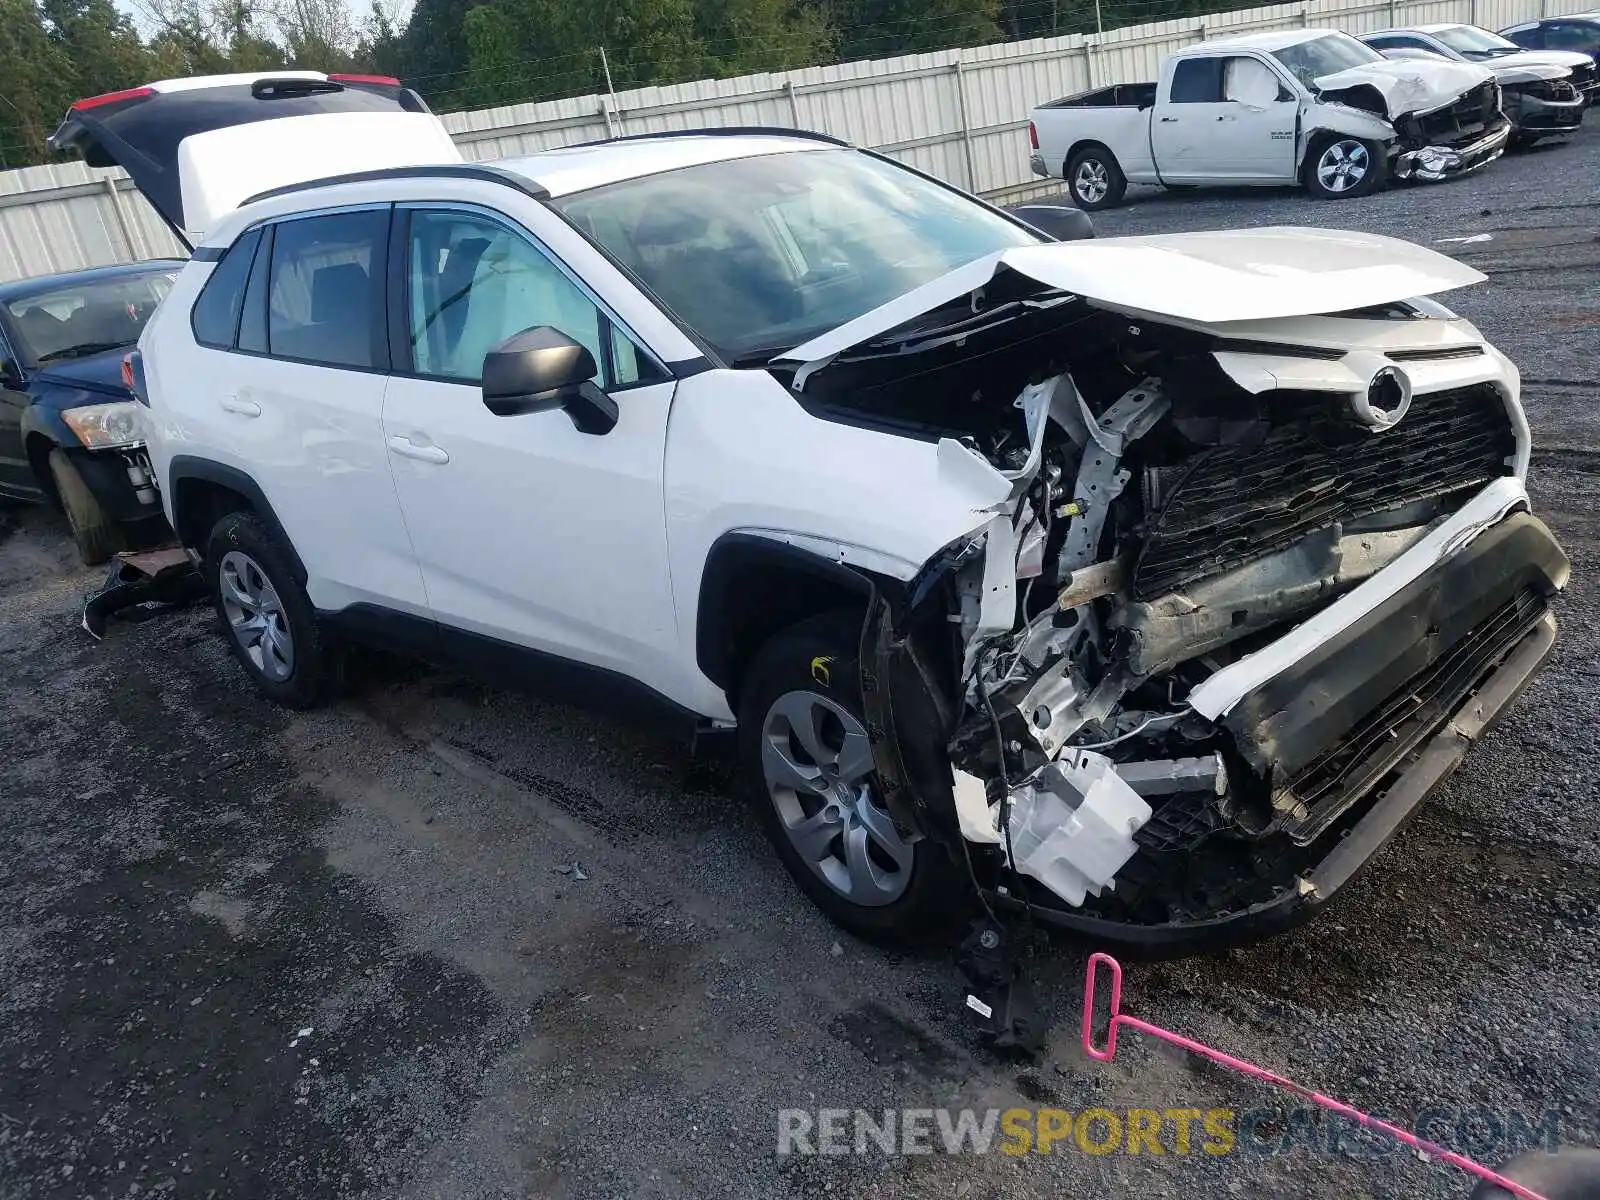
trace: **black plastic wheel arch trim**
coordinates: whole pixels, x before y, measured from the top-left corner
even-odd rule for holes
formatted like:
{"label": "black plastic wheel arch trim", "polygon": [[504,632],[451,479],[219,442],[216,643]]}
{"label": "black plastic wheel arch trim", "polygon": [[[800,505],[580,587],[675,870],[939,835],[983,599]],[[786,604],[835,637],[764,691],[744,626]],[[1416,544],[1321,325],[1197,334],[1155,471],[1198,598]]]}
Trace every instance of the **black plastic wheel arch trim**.
{"label": "black plastic wheel arch trim", "polygon": [[179,486],[183,481],[192,480],[217,485],[239,494],[248,501],[253,511],[269,528],[281,543],[289,559],[295,582],[303,587],[307,580],[307,572],[292,542],[263,491],[253,478],[241,470],[196,456],[179,455],[174,457],[169,466],[168,481],[175,520],[175,532],[184,545],[202,550],[211,529],[198,530],[191,527],[186,528],[178,502]]}

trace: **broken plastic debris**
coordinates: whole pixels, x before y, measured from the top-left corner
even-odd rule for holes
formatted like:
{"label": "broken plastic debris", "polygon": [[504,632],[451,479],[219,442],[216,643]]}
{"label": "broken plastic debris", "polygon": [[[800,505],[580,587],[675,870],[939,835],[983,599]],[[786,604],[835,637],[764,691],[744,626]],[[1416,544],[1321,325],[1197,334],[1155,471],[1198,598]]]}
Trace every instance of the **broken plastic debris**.
{"label": "broken plastic debris", "polygon": [[312,1035],[314,1031],[313,1027],[304,1027],[299,1030],[289,1043],[290,1048],[294,1048],[301,1040],[308,1038]]}
{"label": "broken plastic debris", "polygon": [[966,996],[965,1005],[986,1019],[992,1018],[993,1012],[992,1007],[971,993]]}
{"label": "broken plastic debris", "polygon": [[562,864],[553,869],[558,873],[569,876],[578,881],[586,881],[589,877],[579,862],[575,861],[569,864]]}

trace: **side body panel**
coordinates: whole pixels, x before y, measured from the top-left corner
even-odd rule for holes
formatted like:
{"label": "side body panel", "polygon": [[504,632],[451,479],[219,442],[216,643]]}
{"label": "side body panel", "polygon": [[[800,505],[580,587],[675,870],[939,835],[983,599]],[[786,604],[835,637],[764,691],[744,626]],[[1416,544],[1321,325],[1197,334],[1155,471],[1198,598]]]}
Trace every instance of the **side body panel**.
{"label": "side body panel", "polygon": [[1110,107],[1046,107],[1034,110],[1033,119],[1040,143],[1039,154],[1051,174],[1061,177],[1075,148],[1085,142],[1099,142],[1112,151],[1125,175],[1132,182],[1156,182],[1149,152],[1151,109],[1126,106]]}

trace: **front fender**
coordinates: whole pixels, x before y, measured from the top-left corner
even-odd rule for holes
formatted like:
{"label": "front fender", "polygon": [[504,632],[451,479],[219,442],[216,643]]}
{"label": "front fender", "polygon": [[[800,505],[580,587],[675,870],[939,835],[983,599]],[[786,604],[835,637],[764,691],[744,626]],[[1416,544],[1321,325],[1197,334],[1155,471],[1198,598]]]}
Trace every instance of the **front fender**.
{"label": "front fender", "polygon": [[1297,168],[1303,163],[1305,152],[1316,136],[1322,133],[1332,133],[1380,142],[1387,147],[1397,140],[1398,135],[1391,121],[1372,112],[1334,101],[1318,100],[1312,104],[1304,122],[1304,133],[1297,154]]}

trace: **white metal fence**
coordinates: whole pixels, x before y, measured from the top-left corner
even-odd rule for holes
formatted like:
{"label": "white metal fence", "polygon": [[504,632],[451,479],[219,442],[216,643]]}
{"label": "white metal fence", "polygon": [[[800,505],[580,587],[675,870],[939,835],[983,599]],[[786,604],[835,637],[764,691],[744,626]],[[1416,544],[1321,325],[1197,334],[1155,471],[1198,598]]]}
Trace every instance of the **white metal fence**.
{"label": "white metal fence", "polygon": [[[618,134],[702,127],[761,125],[817,129],[878,150],[995,200],[1016,201],[1051,190],[1029,173],[1026,131],[1028,112],[1042,101],[1105,84],[1153,79],[1165,54],[1209,37],[1280,28],[1332,26],[1358,33],[1397,25],[1458,21],[1494,28],[1583,8],[1586,0],[1308,0],[1128,27],[1095,35],[1049,38],[581,97],[443,115],[442,119],[469,159],[506,157]],[[121,172],[68,163],[0,173],[0,280],[182,252],[174,237]]]}

